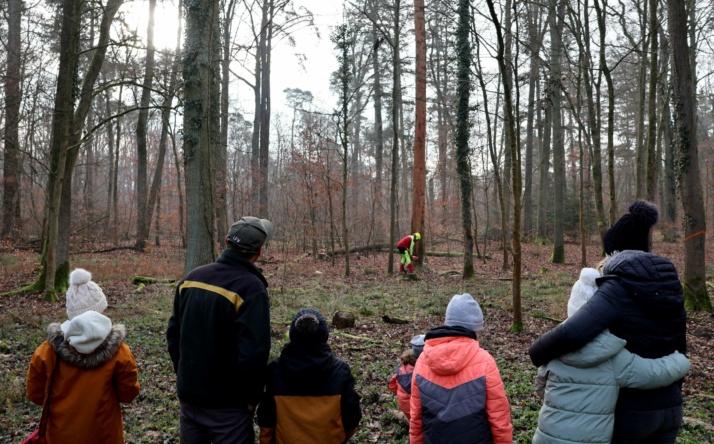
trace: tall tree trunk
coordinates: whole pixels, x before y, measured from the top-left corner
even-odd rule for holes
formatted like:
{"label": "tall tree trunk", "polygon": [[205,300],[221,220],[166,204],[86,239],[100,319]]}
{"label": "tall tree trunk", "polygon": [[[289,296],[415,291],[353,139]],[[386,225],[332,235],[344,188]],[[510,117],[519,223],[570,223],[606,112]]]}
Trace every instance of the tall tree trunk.
{"label": "tall tree trunk", "polygon": [[423,240],[417,244],[417,254],[420,259],[415,265],[420,270],[424,261],[425,246],[424,225],[426,193],[426,102],[426,38],[424,8],[424,0],[414,0],[415,17],[416,60],[415,65],[416,69],[415,118],[414,152],[412,188],[413,186],[411,233],[420,232]]}
{"label": "tall tree trunk", "polygon": [[513,201],[514,215],[513,219],[512,242],[514,264],[513,273],[513,323],[509,331],[523,331],[521,304],[521,244],[520,240],[521,232],[521,199],[522,183],[519,150],[519,142],[517,138],[515,110],[513,105],[514,101],[512,91],[512,86],[508,80],[506,72],[509,68],[506,63],[505,45],[497,15],[494,8],[493,0],[487,0],[491,17],[496,29],[498,45],[497,59],[504,85],[505,128],[509,135],[510,144],[507,148],[510,152],[512,157]]}
{"label": "tall tree trunk", "polygon": [[[84,201],[88,223],[93,223],[95,219],[94,196],[95,185],[94,174],[96,168],[95,151],[95,146],[97,142],[95,135],[90,135],[84,144],[86,149],[85,170],[84,197]],[[95,113],[93,108],[90,108],[87,118],[90,127],[94,126]]]}
{"label": "tall tree trunk", "polygon": [[251,143],[251,186],[252,214],[258,215],[260,211],[260,188],[262,184],[261,171],[261,137],[262,107],[263,103],[262,98],[262,76],[263,70],[262,66],[265,52],[267,51],[266,47],[269,5],[271,0],[263,0],[261,9],[262,13],[260,32],[258,39],[258,45],[255,57],[255,73],[254,71],[255,82],[253,86],[254,98],[254,110],[253,129]]}
{"label": "tall tree trunk", "polygon": [[584,191],[585,187],[584,178],[584,154],[582,132],[584,131],[579,126],[578,133],[579,157],[580,159],[578,171],[579,183],[579,224],[581,244],[581,260],[580,264],[582,268],[587,266],[587,247],[585,221],[585,195]]}
{"label": "tall tree trunk", "polygon": [[150,100],[153,83],[155,64],[154,31],[154,16],[156,4],[156,0],[149,0],[149,10],[147,30],[145,70],[140,101],[140,107],[136,130],[137,156],[137,235],[135,246],[138,251],[143,251],[146,247],[151,222],[150,211],[147,205],[148,199],[148,177],[147,132]]}
{"label": "tall tree trunk", "polygon": [[683,277],[683,283],[686,307],[691,310],[712,310],[712,305],[706,288],[705,245],[706,224],[699,165],[694,92],[692,85],[694,75],[690,61],[687,40],[687,18],[684,2],[677,0],[667,0],[670,41],[672,49],[672,81],[676,128],[678,186],[684,212],[684,229],[685,267]]}
{"label": "tall tree trunk", "polygon": [[469,117],[470,79],[470,72],[472,60],[470,41],[470,31],[471,15],[469,0],[459,0],[458,9],[458,22],[456,36],[457,58],[458,62],[456,145],[456,152],[457,172],[459,179],[461,193],[460,198],[461,203],[462,229],[464,240],[464,246],[463,279],[469,279],[474,277],[473,255],[473,238],[471,212],[472,181],[470,159],[469,139],[471,126]]}
{"label": "tall tree trunk", "polygon": [[[383,194],[382,190],[384,142],[382,112],[382,98],[381,71],[379,61],[379,48],[381,40],[379,41],[377,25],[373,23],[372,32],[372,36],[374,43],[374,49],[372,59],[373,83],[374,122],[375,136],[375,165],[376,173],[373,199],[377,204],[378,208],[383,209]],[[383,225],[380,224],[377,228],[377,240],[383,239]],[[377,2],[373,1],[373,14],[376,20],[377,15],[376,6]],[[372,217],[376,216],[373,211]]]}
{"label": "tall tree trunk", "polygon": [[[594,89],[593,84],[595,79],[591,77],[592,66],[591,65],[592,57],[590,49],[590,37],[589,18],[586,16],[583,21],[584,34],[580,40],[584,52],[583,57],[584,62],[583,71],[583,81],[585,85],[588,119],[589,132],[591,137],[592,155],[592,178],[594,185],[594,194],[597,223],[600,239],[602,239],[607,229],[603,197],[602,178],[601,124],[599,104],[600,88]],[[583,7],[583,11],[588,11],[589,7],[589,2],[585,0]],[[597,101],[595,99],[595,94],[599,95]],[[598,87],[600,82],[598,79]]]}
{"label": "tall tree trunk", "polygon": [[656,155],[657,121],[657,95],[658,69],[658,28],[659,24],[657,14],[657,8],[658,0],[649,0],[649,4],[650,14],[649,18],[650,42],[650,58],[649,69],[650,73],[648,91],[648,128],[646,154],[646,167],[645,176],[646,198],[650,201],[654,201],[656,194],[656,185],[657,169],[659,161]]}
{"label": "tall tree trunk", "polygon": [[274,0],[268,0],[268,17],[265,43],[261,63],[261,85],[260,134],[259,191],[259,206],[257,215],[260,217],[268,217],[268,169],[270,137],[271,101],[270,84],[271,55],[272,45],[273,28],[274,6]]}
{"label": "tall tree trunk", "polygon": [[65,290],[69,282],[69,273],[70,269],[69,256],[70,231],[72,222],[72,191],[71,187],[75,165],[78,158],[84,132],[85,124],[93,100],[94,86],[99,75],[108,49],[110,28],[114,17],[124,0],[109,0],[103,10],[103,14],[99,29],[99,38],[81,83],[79,99],[72,120],[69,138],[61,197],[57,243],[55,288]]}
{"label": "tall tree trunk", "polygon": [[351,36],[347,25],[343,24],[337,27],[331,37],[338,53],[337,58],[339,65],[336,75],[337,81],[334,86],[339,88],[339,96],[340,110],[337,116],[337,131],[342,151],[342,158],[341,211],[343,230],[342,232],[345,256],[345,276],[350,276],[349,243],[347,213],[347,197],[349,162],[349,151],[350,117],[349,109],[351,96],[350,85],[353,80],[353,64],[351,55],[354,45],[354,41]]}
{"label": "tall tree trunk", "polygon": [[[58,292],[64,292],[69,282],[69,239],[72,196],[71,189],[72,174],[79,150],[85,120],[91,104],[94,84],[100,72],[108,45],[111,21],[124,0],[109,0],[103,12],[98,43],[82,81],[76,110],[71,109],[75,98],[72,92],[74,78],[78,69],[79,29],[81,18],[81,5],[66,0],[64,12],[60,62],[60,73],[58,77],[55,113],[53,117],[52,166],[48,186],[48,199],[47,234],[44,248],[46,253],[39,282],[44,282],[45,299],[55,300]],[[66,41],[64,31],[65,26],[69,34]],[[59,104],[60,100],[68,100],[72,102]],[[68,69],[63,73],[62,65]]]}
{"label": "tall tree trunk", "polygon": [[156,215],[155,220],[155,231],[154,236],[155,234],[154,243],[155,247],[160,247],[161,225],[160,216],[161,218],[161,197],[159,193],[157,196],[155,206],[156,204],[155,215]]}
{"label": "tall tree trunk", "polygon": [[677,216],[676,187],[674,154],[674,136],[670,106],[671,99],[669,91],[669,85],[670,81],[669,76],[669,41],[664,31],[660,29],[660,37],[661,41],[660,50],[660,56],[662,68],[659,80],[660,98],[662,117],[664,125],[663,130],[664,158],[663,171],[663,182],[662,187],[664,202],[662,206],[665,225],[665,231],[664,236],[666,241],[674,242],[678,231],[676,224]]}
{"label": "tall tree trunk", "polygon": [[[106,124],[107,138],[107,149],[109,157],[108,160],[109,169],[107,179],[108,184],[107,188],[106,205],[104,216],[104,228],[105,232],[110,232],[109,226],[111,214],[111,207],[113,188],[113,172],[114,164],[113,160],[114,156],[114,145],[115,141],[114,136],[114,123],[110,121]],[[103,97],[104,97],[106,118],[112,116],[111,105],[111,95],[109,89],[105,89]],[[106,83],[106,78],[104,78],[104,82]]]}
{"label": "tall tree trunk", "polygon": [[121,115],[123,106],[122,107],[123,93],[123,85],[120,84],[117,102],[117,116],[118,114],[116,125],[116,137],[115,150],[113,158],[113,173],[110,179],[112,182],[112,189],[111,202],[113,217],[113,237],[114,245],[118,245],[119,224],[118,219],[119,215],[118,208],[118,179],[119,175],[118,171],[119,167],[119,161],[121,148],[122,124],[122,119]]}
{"label": "tall tree trunk", "polygon": [[529,82],[527,109],[526,137],[525,154],[525,184],[523,200],[523,231],[527,236],[533,229],[533,193],[532,189],[533,173],[533,161],[534,139],[535,130],[534,125],[535,110],[537,105],[535,92],[539,76],[539,54],[540,44],[538,28],[537,8],[536,5],[528,5],[528,35],[530,44],[528,48],[530,57]]}
{"label": "tall tree trunk", "polygon": [[[503,134],[503,140],[505,148],[503,151],[504,157],[503,177],[504,197],[503,215],[504,219],[504,227],[508,227],[511,221],[512,189],[512,168],[513,162],[511,150],[509,148],[511,143],[509,131],[505,127],[504,121]],[[510,68],[513,67],[512,44],[512,21],[511,16],[512,0],[505,0],[504,8],[504,22],[503,26],[504,50],[505,63]],[[504,86],[504,92],[506,88],[513,89],[513,77],[509,68],[501,76]],[[507,245],[509,238],[508,230],[504,229],[504,251],[507,251]],[[507,255],[504,253],[504,270],[509,265],[506,261]],[[504,99],[503,106],[503,110],[504,116],[506,104]]]}
{"label": "tall tree trunk", "polygon": [[[182,31],[182,22],[179,17],[179,24],[177,34],[177,39],[168,88],[164,99],[162,103],[161,118],[162,123],[159,144],[156,169],[149,191],[149,197],[147,207],[147,216],[149,224],[153,217],[153,211],[156,207],[156,222],[155,245],[159,246],[159,229],[160,189],[163,175],[163,171],[168,142],[171,112],[171,105],[175,96],[177,88],[178,72],[181,61],[181,52],[180,39]],[[179,0],[178,6],[179,16],[181,18],[182,0]]]}
{"label": "tall tree trunk", "polygon": [[2,216],[3,214],[2,233],[3,238],[15,238],[19,227],[15,224],[20,215],[16,211],[19,199],[20,152],[19,139],[19,127],[21,98],[20,85],[21,68],[22,62],[21,53],[22,45],[21,38],[22,0],[9,0],[7,7],[8,27],[6,71],[4,82],[5,90],[5,121],[4,144],[3,191]]}
{"label": "tall tree trunk", "polygon": [[78,68],[79,32],[81,12],[79,0],[64,0],[62,4],[59,67],[56,88],[55,102],[52,121],[52,128],[50,144],[50,167],[47,188],[45,211],[46,215],[45,232],[43,251],[43,267],[38,282],[38,289],[44,291],[45,300],[58,301],[57,294],[64,290],[60,287],[55,289],[55,278],[57,258],[57,245],[61,196],[67,157],[68,144],[74,111],[75,95],[73,89],[73,82]]}
{"label": "tall tree trunk", "polygon": [[[647,76],[648,66],[647,49],[649,38],[646,27],[648,15],[648,0],[637,0],[636,4],[638,15],[640,22],[640,36],[641,42],[638,49],[640,54],[640,67],[637,86],[638,90],[637,112],[636,117],[635,152],[635,188],[636,198],[646,198],[646,164],[647,160],[645,142],[645,112]],[[640,2],[644,6],[640,10]]]}
{"label": "tall tree trunk", "polygon": [[184,224],[185,219],[184,214],[184,194],[182,186],[181,167],[181,163],[174,134],[171,134],[171,141],[174,160],[174,168],[176,172],[176,181],[178,201],[178,209],[179,231],[181,239],[181,244],[182,248],[186,248],[187,246],[185,229]]}
{"label": "tall tree trunk", "polygon": [[[396,245],[397,202],[397,198],[399,147],[399,109],[398,105],[401,94],[400,87],[400,70],[401,62],[399,54],[400,48],[400,34],[401,30],[400,19],[401,0],[395,0],[394,5],[394,9],[393,28],[394,34],[392,42],[392,61],[393,77],[392,100],[392,131],[391,175],[390,194],[390,245]],[[388,273],[392,275],[394,268],[394,249],[390,248],[388,264]]]}
{"label": "tall tree trunk", "polygon": [[[476,75],[478,79],[483,99],[484,114],[486,122],[487,145],[493,169],[494,181],[496,184],[496,195],[501,211],[501,233],[501,237],[503,256],[502,270],[507,270],[508,266],[508,252],[505,243],[505,230],[507,229],[505,223],[505,217],[503,212],[504,204],[504,188],[502,184],[503,180],[501,177],[501,170],[499,166],[499,157],[496,148],[495,135],[491,128],[498,125],[492,124],[488,104],[488,97],[480,55],[480,47],[479,40],[475,39],[476,53]],[[496,109],[500,108],[497,102]]]}
{"label": "tall tree trunk", "polygon": [[548,220],[547,213],[551,199],[549,199],[551,189],[550,172],[549,174],[550,163],[551,141],[553,115],[552,98],[553,92],[550,78],[549,77],[545,93],[547,97],[544,104],[543,133],[541,143],[541,149],[539,167],[539,198],[537,216],[537,227],[536,244],[540,245],[544,245],[548,244]]}
{"label": "tall tree trunk", "polygon": [[[366,56],[364,42],[360,43],[359,50],[355,41],[350,46],[350,58],[352,77],[350,87],[353,97],[351,105],[352,111],[350,111],[352,125],[351,134],[352,146],[350,177],[349,183],[351,190],[351,201],[362,201],[362,187],[359,186],[359,181],[362,168],[362,153],[363,149],[362,142],[362,115],[364,108],[362,87],[368,69],[364,60]],[[355,227],[357,221],[355,217],[350,217],[351,222],[350,226]],[[369,236],[365,239],[369,240]]]}
{"label": "tall tree trunk", "polygon": [[220,143],[219,136],[219,66],[220,48],[218,14],[218,0],[197,0],[186,11],[186,40],[184,48],[183,69],[185,103],[184,122],[184,157],[187,203],[187,247],[185,267],[186,272],[200,265],[206,264],[215,260],[215,245],[214,241],[215,223],[215,179],[212,157],[216,151],[215,145]]}
{"label": "tall tree trunk", "polygon": [[227,2],[223,23],[223,43],[222,47],[223,57],[221,62],[222,74],[221,83],[220,112],[220,145],[218,154],[215,159],[216,163],[214,167],[216,175],[216,220],[217,232],[219,236],[227,232],[229,225],[227,215],[227,183],[228,141],[229,111],[230,85],[231,42],[232,34],[232,25],[236,4],[236,0],[231,0]]}
{"label": "tall tree trunk", "polygon": [[[449,94],[449,89],[453,83],[450,75],[452,71],[449,58],[447,37],[451,32],[448,26],[445,26],[444,19],[435,18],[428,23],[432,44],[428,46],[430,50],[429,58],[431,62],[426,65],[431,72],[431,78],[436,97],[435,105],[437,116],[437,136],[438,158],[436,172],[439,182],[439,198],[441,205],[441,217],[449,217],[447,212],[449,195],[448,176],[449,141],[454,128],[454,122],[450,111],[453,106],[453,99]],[[440,11],[435,11],[436,17],[440,15]]]}
{"label": "tall tree trunk", "polygon": [[607,0],[602,0],[602,5],[599,0],[594,0],[593,5],[595,9],[598,23],[600,47],[599,52],[599,66],[601,71],[605,77],[607,88],[608,105],[607,118],[607,144],[608,186],[610,206],[609,209],[609,224],[598,224],[602,237],[608,226],[614,224],[617,220],[619,216],[616,201],[614,149],[614,117],[615,99],[614,84],[612,79],[611,70],[607,64],[606,55],[606,46],[605,39],[607,31],[606,22],[606,18]]}
{"label": "tall tree trunk", "polygon": [[553,250],[550,262],[555,263],[565,263],[563,226],[565,189],[564,152],[561,106],[561,72],[562,34],[564,22],[564,14],[565,2],[561,0],[551,0],[550,5],[551,11],[550,15],[551,25],[551,49],[550,68],[552,95],[552,106],[553,110],[552,121],[553,128],[552,145],[554,172],[554,223]]}

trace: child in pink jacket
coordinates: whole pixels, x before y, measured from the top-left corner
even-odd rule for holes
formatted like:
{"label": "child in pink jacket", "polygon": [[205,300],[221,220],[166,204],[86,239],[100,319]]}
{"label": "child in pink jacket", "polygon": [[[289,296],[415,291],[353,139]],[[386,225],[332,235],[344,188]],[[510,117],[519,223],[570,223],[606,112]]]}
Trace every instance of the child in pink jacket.
{"label": "child in pink jacket", "polygon": [[483,314],[477,302],[468,294],[454,295],[447,308],[445,325],[428,331],[423,353],[415,365],[412,379],[410,413],[410,443],[415,444],[429,443],[468,444],[480,443],[512,444],[513,436],[509,405],[499,371],[492,356],[480,347],[476,336],[477,332],[483,330]]}
{"label": "child in pink jacket", "polygon": [[404,352],[401,357],[401,362],[391,377],[388,383],[389,390],[397,395],[398,405],[408,420],[410,417],[411,382],[414,366],[423,349],[425,335],[421,334],[414,337],[411,341],[411,349]]}

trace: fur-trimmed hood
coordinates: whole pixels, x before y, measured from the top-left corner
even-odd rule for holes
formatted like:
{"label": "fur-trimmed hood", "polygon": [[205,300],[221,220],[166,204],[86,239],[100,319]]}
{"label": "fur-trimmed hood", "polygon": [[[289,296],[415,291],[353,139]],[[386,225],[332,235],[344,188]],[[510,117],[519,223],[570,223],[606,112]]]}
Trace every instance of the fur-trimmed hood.
{"label": "fur-trimmed hood", "polygon": [[126,330],[124,325],[120,324],[113,325],[109,334],[101,345],[94,350],[91,354],[82,354],[73,349],[65,339],[59,323],[53,323],[48,325],[46,330],[47,334],[47,339],[59,358],[70,364],[81,368],[88,369],[99,367],[111,359],[118,351],[123,342],[126,335]]}

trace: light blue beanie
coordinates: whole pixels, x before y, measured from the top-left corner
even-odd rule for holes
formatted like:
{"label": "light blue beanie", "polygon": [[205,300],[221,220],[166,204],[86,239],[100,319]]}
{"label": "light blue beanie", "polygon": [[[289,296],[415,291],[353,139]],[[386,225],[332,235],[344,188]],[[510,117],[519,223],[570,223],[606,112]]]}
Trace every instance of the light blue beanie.
{"label": "light blue beanie", "polygon": [[470,294],[466,293],[458,295],[454,295],[447,307],[445,325],[448,326],[460,326],[475,332],[483,331],[484,327],[483,313],[479,305]]}

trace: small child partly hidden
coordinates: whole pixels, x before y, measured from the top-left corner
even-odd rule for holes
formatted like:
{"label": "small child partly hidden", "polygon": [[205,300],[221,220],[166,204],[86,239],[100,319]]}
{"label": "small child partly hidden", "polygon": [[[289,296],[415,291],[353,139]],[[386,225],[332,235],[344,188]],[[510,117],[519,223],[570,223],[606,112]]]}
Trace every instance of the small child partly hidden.
{"label": "small child partly hidden", "polygon": [[61,324],[53,323],[46,328],[47,340],[38,347],[32,357],[26,380],[26,397],[39,406],[49,401],[49,418],[46,433],[46,441],[56,443],[87,443],[120,444],[124,443],[121,403],[128,403],[136,397],[140,390],[137,366],[130,349],[124,342],[126,332],[123,325],[115,324],[101,313],[107,308],[107,300],[100,287],[91,280],[91,274],[83,269],[75,269],[70,275],[70,286],[66,294],[66,307],[69,320]]}
{"label": "small child partly hidden", "polygon": [[445,325],[430,330],[426,333],[424,349],[415,366],[412,380],[410,414],[410,444],[421,444],[425,442],[433,444],[512,444],[513,436],[509,404],[496,362],[488,352],[480,347],[476,334],[484,329],[484,318],[480,307],[470,294],[454,295],[446,309]]}
{"label": "small child partly hidden", "polygon": [[[658,359],[645,359],[626,350],[626,341],[617,337],[606,330],[579,350],[567,354],[540,367],[536,379],[536,392],[545,402],[540,411],[537,429],[532,443],[610,443],[613,434],[614,414],[620,387],[628,387],[647,390],[666,386],[684,377],[692,366],[685,356],[676,352]],[[598,270],[591,268],[584,268],[572,289],[568,307],[568,317],[573,316],[597,291],[596,279],[601,276]]]}
{"label": "small child partly hidden", "polygon": [[328,344],[329,329],[323,314],[311,309],[301,309],[293,319],[289,331],[290,340],[282,350],[280,356],[269,364],[266,389],[257,411],[257,418],[260,429],[260,444],[278,443],[309,444],[317,443],[332,444],[344,443],[354,434],[361,419],[360,399],[355,390],[353,377],[348,364],[335,356]]}
{"label": "small child partly hidden", "polygon": [[397,396],[398,405],[408,421],[410,417],[411,382],[413,370],[417,360],[423,349],[425,334],[414,336],[410,342],[411,348],[402,354],[400,360],[400,364],[389,379],[388,386],[389,390]]}

